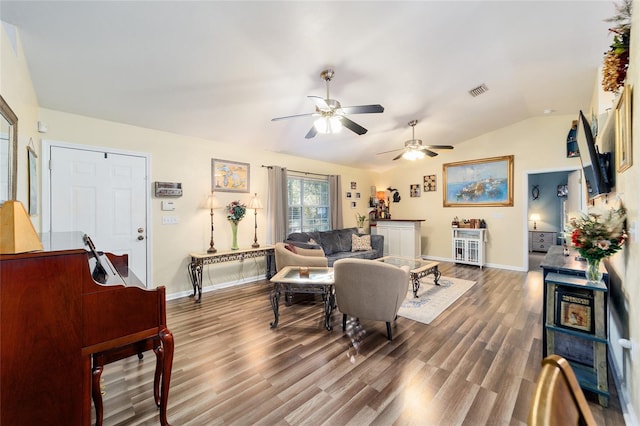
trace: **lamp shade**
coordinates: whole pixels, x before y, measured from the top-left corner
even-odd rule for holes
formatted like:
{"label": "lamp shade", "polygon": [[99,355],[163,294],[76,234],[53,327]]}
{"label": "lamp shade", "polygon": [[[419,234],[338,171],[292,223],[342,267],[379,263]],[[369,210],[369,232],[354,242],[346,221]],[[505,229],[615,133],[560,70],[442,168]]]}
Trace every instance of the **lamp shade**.
{"label": "lamp shade", "polygon": [[403,158],[409,160],[413,161],[424,158],[426,156],[425,155],[424,151],[417,149],[407,149],[402,155]]}
{"label": "lamp shade", "polygon": [[257,193],[255,193],[253,197],[251,199],[247,207],[247,208],[252,209],[262,209],[263,207],[260,200],[257,195]]}
{"label": "lamp shade", "polygon": [[539,221],[540,219],[540,215],[536,213],[534,213],[530,215],[530,220],[533,221]]}
{"label": "lamp shade", "polygon": [[376,198],[381,201],[385,199],[386,195],[385,191],[377,191],[376,194]]}
{"label": "lamp shade", "polygon": [[326,117],[321,117],[315,120],[314,126],[319,133],[326,134],[339,133],[342,129],[342,123],[340,118],[336,116]]}
{"label": "lamp shade", "polygon": [[207,198],[204,208],[209,209],[216,209],[221,207],[220,203],[214,192],[212,191]]}
{"label": "lamp shade", "polygon": [[14,254],[34,251],[43,250],[43,246],[31,221],[27,212],[21,202],[17,201],[5,201],[0,208],[0,254]]}

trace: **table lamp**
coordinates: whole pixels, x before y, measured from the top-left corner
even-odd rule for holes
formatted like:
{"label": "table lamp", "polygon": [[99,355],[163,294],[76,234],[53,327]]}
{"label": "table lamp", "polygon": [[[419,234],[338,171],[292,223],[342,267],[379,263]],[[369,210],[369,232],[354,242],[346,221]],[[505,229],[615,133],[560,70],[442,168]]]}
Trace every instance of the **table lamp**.
{"label": "table lamp", "polygon": [[210,209],[211,225],[211,233],[210,246],[206,253],[216,253],[217,249],[214,246],[213,231],[214,233],[214,225],[213,218],[214,214],[213,210],[220,207],[219,202],[213,190],[208,197],[206,203],[206,208]]}
{"label": "table lamp", "polygon": [[536,213],[532,213],[530,217],[530,220],[533,221],[533,230],[536,230],[536,222],[540,220],[540,215]]}
{"label": "table lamp", "polygon": [[255,193],[253,197],[251,199],[248,205],[249,210],[250,209],[254,209],[254,242],[252,245],[253,248],[257,248],[261,245],[257,242],[257,209],[262,209],[263,207],[261,203],[259,198],[257,197],[257,193]]}

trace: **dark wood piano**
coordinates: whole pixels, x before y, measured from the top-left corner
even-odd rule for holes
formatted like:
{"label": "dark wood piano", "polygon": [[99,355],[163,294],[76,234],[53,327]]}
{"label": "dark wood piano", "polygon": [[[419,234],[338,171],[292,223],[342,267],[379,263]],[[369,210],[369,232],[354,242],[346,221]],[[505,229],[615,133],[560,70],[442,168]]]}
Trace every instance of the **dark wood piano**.
{"label": "dark wood piano", "polygon": [[[152,349],[156,355],[156,371],[154,379],[154,399],[159,408],[160,424],[167,425],[167,403],[173,357],[173,337],[166,325],[165,288],[146,289],[128,268],[126,256],[98,253],[99,263],[84,242],[82,233],[53,233],[41,235],[45,251],[0,256],[0,425],[87,425],[91,423],[91,407],[92,387],[97,425],[102,423],[102,405],[99,384],[102,367],[107,363]],[[95,274],[98,262],[107,274]]]}

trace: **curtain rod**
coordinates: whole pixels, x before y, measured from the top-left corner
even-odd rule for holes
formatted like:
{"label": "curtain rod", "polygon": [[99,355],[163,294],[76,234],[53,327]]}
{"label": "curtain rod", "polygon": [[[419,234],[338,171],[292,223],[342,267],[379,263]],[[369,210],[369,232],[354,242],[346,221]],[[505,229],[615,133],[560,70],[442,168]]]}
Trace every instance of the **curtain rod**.
{"label": "curtain rod", "polygon": [[[298,170],[286,169],[289,171],[306,175],[312,175],[328,177],[332,175],[315,173],[311,172],[299,171]],[[261,167],[266,168],[271,168],[275,166],[269,166],[261,165]]]}

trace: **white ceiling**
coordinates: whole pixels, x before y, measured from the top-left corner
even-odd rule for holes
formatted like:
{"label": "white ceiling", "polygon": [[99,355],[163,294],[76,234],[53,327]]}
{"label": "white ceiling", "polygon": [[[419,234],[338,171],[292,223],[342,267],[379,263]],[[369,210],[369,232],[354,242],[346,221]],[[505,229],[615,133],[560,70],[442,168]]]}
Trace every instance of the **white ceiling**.
{"label": "white ceiling", "polygon": [[[1,1],[0,19],[18,27],[38,99],[41,107],[181,134],[358,167],[383,169],[402,165],[405,160],[390,161],[397,153],[375,154],[402,147],[412,133],[407,121],[419,119],[414,134],[426,144],[454,144],[537,115],[550,108],[557,114],[573,114],[589,105],[599,65],[612,39],[605,20],[616,12],[612,1],[326,1],[322,2],[228,1]],[[272,122],[271,118],[314,111],[314,105],[306,95],[325,96],[325,84],[318,74],[329,66],[336,71],[330,94],[344,105],[383,104],[385,113],[348,116],[369,130],[361,137],[347,130],[337,135],[319,135],[309,140],[304,138],[314,119],[308,117]],[[484,83],[490,91],[474,99],[467,91]]]}

